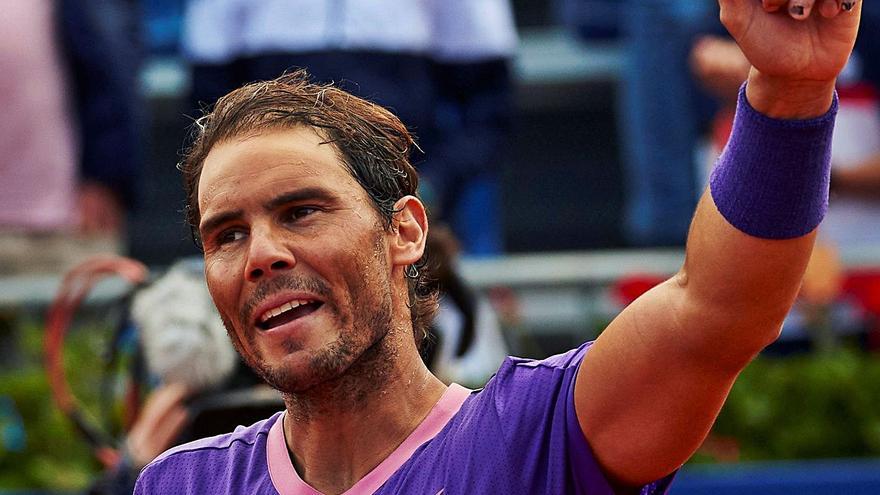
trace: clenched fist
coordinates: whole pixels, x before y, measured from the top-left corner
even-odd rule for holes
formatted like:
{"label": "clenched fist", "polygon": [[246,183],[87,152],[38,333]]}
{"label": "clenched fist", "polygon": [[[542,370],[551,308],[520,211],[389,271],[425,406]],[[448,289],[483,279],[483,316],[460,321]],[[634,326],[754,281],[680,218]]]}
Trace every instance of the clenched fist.
{"label": "clenched fist", "polygon": [[719,0],[722,21],[735,39],[753,67],[749,80],[748,99],[760,112],[779,118],[806,118],[824,113],[830,105],[835,81],[851,53],[857,35],[862,3],[858,0]]}

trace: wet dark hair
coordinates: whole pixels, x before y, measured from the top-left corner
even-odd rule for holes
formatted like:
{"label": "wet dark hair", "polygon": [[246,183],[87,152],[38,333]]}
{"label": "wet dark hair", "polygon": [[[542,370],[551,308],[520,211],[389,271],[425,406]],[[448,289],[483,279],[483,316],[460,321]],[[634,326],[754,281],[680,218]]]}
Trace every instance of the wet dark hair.
{"label": "wet dark hair", "polygon": [[[236,90],[219,99],[211,110],[195,121],[189,145],[178,167],[182,172],[186,196],[186,218],[197,244],[200,215],[198,204],[198,183],[205,159],[214,146],[234,138],[267,130],[310,126],[335,147],[342,161],[352,176],[366,191],[386,230],[391,229],[395,202],[406,195],[417,196],[418,174],[409,159],[410,152],[416,145],[412,136],[398,118],[386,109],[330,85],[312,83],[306,70],[298,70],[273,80],[251,83]],[[425,255],[417,263],[406,267],[411,316],[416,343],[420,345],[437,310],[437,285],[428,283],[429,272]]]}

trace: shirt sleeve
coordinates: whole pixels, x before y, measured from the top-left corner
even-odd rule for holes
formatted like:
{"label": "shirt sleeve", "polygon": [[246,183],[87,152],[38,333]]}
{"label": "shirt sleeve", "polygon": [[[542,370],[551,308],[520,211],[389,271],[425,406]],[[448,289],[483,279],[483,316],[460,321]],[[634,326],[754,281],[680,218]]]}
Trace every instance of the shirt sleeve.
{"label": "shirt sleeve", "polygon": [[[614,490],[597,462],[579,425],[574,406],[574,387],[579,365],[590,347],[591,341],[574,350],[540,361],[508,359],[485,390],[494,403],[506,448],[519,458],[514,460],[521,469],[524,485],[529,487],[529,493],[568,493],[588,495],[614,495]],[[641,487],[640,495],[661,495],[666,493],[675,474]]]}

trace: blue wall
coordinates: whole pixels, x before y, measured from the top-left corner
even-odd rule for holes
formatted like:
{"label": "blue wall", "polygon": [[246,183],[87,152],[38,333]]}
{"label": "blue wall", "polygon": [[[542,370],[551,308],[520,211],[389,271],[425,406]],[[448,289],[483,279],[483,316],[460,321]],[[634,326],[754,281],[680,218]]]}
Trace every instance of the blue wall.
{"label": "blue wall", "polygon": [[721,467],[717,466],[707,466],[687,467],[679,475],[673,483],[670,495],[788,495],[792,494],[803,495],[880,495],[880,460],[866,460],[812,461],[742,464]]}

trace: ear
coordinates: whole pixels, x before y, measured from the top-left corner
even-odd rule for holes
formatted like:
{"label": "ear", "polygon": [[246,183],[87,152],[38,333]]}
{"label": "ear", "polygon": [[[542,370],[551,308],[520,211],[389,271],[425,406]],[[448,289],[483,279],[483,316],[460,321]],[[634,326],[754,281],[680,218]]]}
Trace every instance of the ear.
{"label": "ear", "polygon": [[394,265],[404,267],[417,262],[424,253],[428,230],[428,223],[425,208],[418,198],[410,195],[401,198],[395,204],[395,213],[392,219],[392,227],[390,247],[391,253],[391,260]]}

